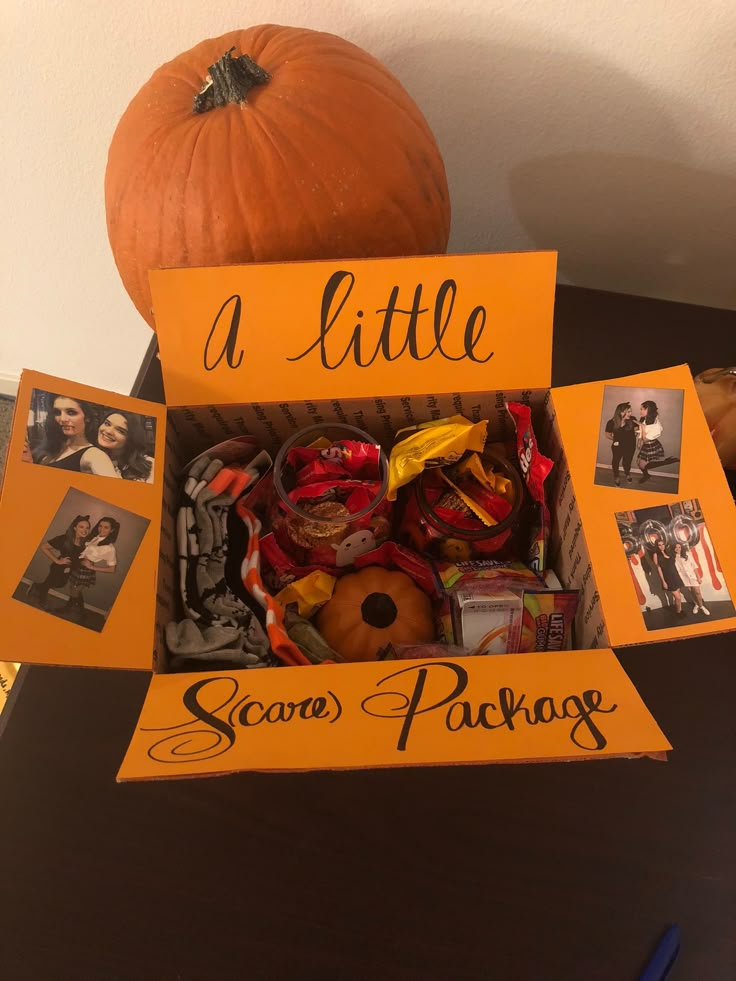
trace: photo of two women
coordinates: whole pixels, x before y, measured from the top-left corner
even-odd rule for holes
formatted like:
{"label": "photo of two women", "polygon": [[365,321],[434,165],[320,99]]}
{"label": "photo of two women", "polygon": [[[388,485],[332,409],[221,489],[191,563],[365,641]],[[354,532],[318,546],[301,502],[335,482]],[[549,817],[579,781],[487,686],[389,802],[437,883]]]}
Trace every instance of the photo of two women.
{"label": "photo of two women", "polygon": [[101,631],[133,561],[150,520],[72,488],[67,492],[13,595],[20,602],[92,630]]}
{"label": "photo of two women", "polygon": [[90,402],[64,393],[60,394],[34,389],[32,393],[27,426],[27,437],[22,460],[54,468],[147,483],[154,482],[155,419],[150,417]]}
{"label": "photo of two women", "polygon": [[595,483],[602,486],[628,487],[640,490],[677,494],[679,489],[680,449],[682,435],[683,391],[675,389],[652,389],[605,386],[600,424],[595,475]]}

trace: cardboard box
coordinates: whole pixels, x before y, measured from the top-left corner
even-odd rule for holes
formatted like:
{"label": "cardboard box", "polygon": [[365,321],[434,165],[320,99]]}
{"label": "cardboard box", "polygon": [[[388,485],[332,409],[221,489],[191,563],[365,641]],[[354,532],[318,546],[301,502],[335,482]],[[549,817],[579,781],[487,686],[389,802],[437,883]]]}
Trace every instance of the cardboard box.
{"label": "cardboard box", "polygon": [[[728,489],[686,366],[611,381],[550,390],[556,258],[552,252],[165,270],[151,274],[167,406],[146,403],[29,371],[22,374],[0,510],[0,533],[7,555],[0,571],[0,593],[7,648],[18,661],[154,670],[151,687],[118,778],[132,779],[213,774],[237,770],[282,770],[659,755],[670,747],[609,648],[734,629],[736,618],[728,585],[736,583],[735,516]],[[488,418],[491,441],[509,434],[504,402],[513,398],[531,405],[540,447],[556,462],[548,483],[553,522],[549,560],[564,585],[582,591],[575,631],[577,651],[555,653],[187,674],[167,673],[164,627],[178,617],[176,522],[179,476],[185,462],[222,439],[250,433],[271,452],[297,428],[334,420],[359,426],[388,447],[396,430],[415,422],[460,413],[474,420]],[[103,458],[78,464],[46,454],[46,465],[31,462],[26,440],[38,440],[54,404],[44,392],[105,406],[108,416],[132,412],[142,418],[148,442],[138,480],[113,479]],[[120,523],[113,576],[105,576],[104,554],[97,565],[92,628],[57,615],[71,589],[49,585],[43,610],[36,583],[51,564],[45,542],[58,540],[74,516]],[[607,434],[606,423],[621,402],[652,402],[659,398],[659,445],[650,427],[650,461],[659,466],[645,483],[625,455],[626,424]],[[690,569],[707,615],[673,570],[674,557],[654,563],[647,549],[678,520],[677,533],[690,538]],[[688,608],[675,610],[675,582]],[[621,486],[612,478],[615,443]]]}

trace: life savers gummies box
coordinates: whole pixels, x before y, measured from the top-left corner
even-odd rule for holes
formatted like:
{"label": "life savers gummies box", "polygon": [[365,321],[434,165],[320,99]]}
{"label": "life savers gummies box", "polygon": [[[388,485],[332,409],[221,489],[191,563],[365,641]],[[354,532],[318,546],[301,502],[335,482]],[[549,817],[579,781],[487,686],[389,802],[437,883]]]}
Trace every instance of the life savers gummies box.
{"label": "life savers gummies box", "polygon": [[[0,529],[9,557],[0,570],[0,598],[7,641],[16,658],[30,662],[153,669],[152,684],[119,776],[124,779],[176,777],[241,770],[281,770],[658,755],[670,747],[608,646],[683,637],[736,627],[728,586],[736,581],[736,561],[726,546],[736,530],[730,496],[686,367],[550,391],[555,254],[524,253],[162,270],[151,276],[167,405],[155,405],[27,371],[21,381],[0,511]],[[541,449],[556,462],[548,483],[552,521],[549,563],[566,587],[581,589],[574,652],[182,674],[168,673],[164,625],[179,618],[176,525],[180,472],[186,462],[220,441],[249,433],[272,454],[296,429],[327,422],[350,423],[389,447],[397,430],[417,422],[458,413],[474,420],[488,419],[491,443],[509,436],[506,400],[530,404]],[[114,479],[103,459],[65,470],[63,453],[30,452],[53,407],[52,395],[98,407],[108,425],[135,431],[130,415],[144,419],[150,439],[136,478],[120,454],[115,464],[130,479]],[[96,583],[83,605],[92,623],[58,608],[72,588],[51,589],[45,609],[31,594],[50,566],[46,544],[86,514],[91,522],[110,517],[118,527],[112,576],[95,564]],[[619,408],[627,401],[636,412],[659,397],[661,447],[647,446],[645,458],[629,459],[629,429],[635,427],[640,452],[645,424]],[[685,584],[684,547],[707,614],[692,612],[694,588]],[[670,529],[680,517],[687,519],[676,562]]]}

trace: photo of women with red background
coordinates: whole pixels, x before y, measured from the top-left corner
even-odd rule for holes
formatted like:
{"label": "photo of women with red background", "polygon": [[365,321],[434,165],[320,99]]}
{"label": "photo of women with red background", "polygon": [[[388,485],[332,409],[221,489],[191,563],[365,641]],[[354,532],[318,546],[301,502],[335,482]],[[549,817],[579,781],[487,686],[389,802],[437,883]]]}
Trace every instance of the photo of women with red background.
{"label": "photo of women with red background", "polygon": [[734,616],[736,612],[698,500],[693,499],[660,506],[616,513],[619,532],[628,560],[632,582],[647,630],[653,630]]}

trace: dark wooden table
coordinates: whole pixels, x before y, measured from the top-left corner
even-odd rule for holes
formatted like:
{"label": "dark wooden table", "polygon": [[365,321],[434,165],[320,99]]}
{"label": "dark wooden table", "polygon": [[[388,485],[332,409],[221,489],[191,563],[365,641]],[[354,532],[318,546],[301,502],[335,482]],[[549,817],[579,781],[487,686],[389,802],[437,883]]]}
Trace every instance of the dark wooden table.
{"label": "dark wooden table", "polygon": [[[671,979],[706,981],[736,977],[736,711],[736,647],[733,634],[619,651],[620,659],[675,747],[669,762],[624,761],[526,766],[480,766],[288,775],[238,775],[217,779],[117,786],[114,778],[143,700],[148,678],[143,674],[33,667],[27,670],[0,740],[0,977],[9,981],[73,979],[180,981],[231,979],[460,979],[625,981],[636,978],[661,930],[672,920],[682,925],[683,949]],[[565,384],[688,362],[694,370],[736,361],[736,313],[561,287],[556,309],[554,383]],[[155,357],[138,380],[137,391],[149,398],[162,397]]]}

